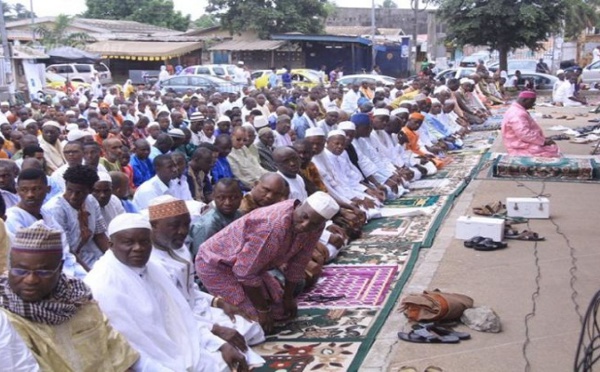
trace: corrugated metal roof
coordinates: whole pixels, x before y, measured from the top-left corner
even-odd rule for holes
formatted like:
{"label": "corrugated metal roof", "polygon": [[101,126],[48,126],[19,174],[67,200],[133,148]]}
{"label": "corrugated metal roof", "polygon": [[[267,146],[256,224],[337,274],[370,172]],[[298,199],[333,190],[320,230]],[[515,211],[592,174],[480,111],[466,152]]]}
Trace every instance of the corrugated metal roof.
{"label": "corrugated metal roof", "polygon": [[100,41],[86,46],[85,50],[101,54],[106,57],[175,57],[183,55],[195,50],[203,48],[203,42],[147,42],[125,41]]}
{"label": "corrugated metal roof", "polygon": [[274,50],[279,48],[285,44],[285,41],[267,40],[230,40],[213,46],[208,49],[211,51],[245,51],[268,50]]}

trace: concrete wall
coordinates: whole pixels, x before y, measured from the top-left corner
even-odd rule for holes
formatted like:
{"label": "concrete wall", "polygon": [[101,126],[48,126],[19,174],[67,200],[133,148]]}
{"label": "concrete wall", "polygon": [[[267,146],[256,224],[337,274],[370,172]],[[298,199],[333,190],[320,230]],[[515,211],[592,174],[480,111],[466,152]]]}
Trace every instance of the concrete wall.
{"label": "concrete wall", "polygon": [[[414,11],[409,9],[375,8],[375,16],[376,26],[383,28],[402,28],[406,34],[412,34],[415,20]],[[371,25],[371,8],[350,8],[338,7],[333,15],[326,20],[326,25],[331,26],[362,26],[366,27]],[[418,34],[426,34],[428,31],[428,25],[427,21],[428,15],[428,11],[422,11],[418,13]]]}

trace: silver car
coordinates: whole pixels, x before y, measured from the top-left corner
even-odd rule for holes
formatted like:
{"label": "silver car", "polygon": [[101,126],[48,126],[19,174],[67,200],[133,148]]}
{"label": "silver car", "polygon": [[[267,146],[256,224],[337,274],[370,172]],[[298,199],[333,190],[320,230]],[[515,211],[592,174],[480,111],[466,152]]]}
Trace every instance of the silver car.
{"label": "silver car", "polygon": [[212,93],[216,92],[223,93],[240,93],[245,85],[208,75],[179,75],[177,76],[173,76],[163,81],[159,82],[161,91],[164,93],[171,91],[178,93],[184,93],[191,89],[193,91],[200,89],[206,92]]}
{"label": "silver car", "polygon": [[589,84],[600,83],[600,61],[597,61],[590,64],[583,68],[581,76],[582,76],[582,82],[586,84]]}

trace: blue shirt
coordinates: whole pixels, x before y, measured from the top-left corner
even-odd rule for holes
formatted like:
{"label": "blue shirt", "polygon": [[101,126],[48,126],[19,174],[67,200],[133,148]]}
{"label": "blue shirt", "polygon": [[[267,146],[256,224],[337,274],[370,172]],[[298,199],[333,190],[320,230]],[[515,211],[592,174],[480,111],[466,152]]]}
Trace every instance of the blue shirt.
{"label": "blue shirt", "polygon": [[130,164],[134,172],[133,177],[134,186],[138,187],[144,182],[150,179],[155,175],[155,171],[153,167],[152,161],[148,158],[144,160],[139,159],[135,154],[131,156]]}
{"label": "blue shirt", "polygon": [[212,182],[215,183],[219,180],[223,178],[235,178],[231,169],[228,161],[226,157],[219,157],[215,165],[211,171],[212,177]]}
{"label": "blue shirt", "polygon": [[139,213],[139,211],[132,202],[126,199],[120,199],[121,201],[121,203],[126,213]]}
{"label": "blue shirt", "polygon": [[278,84],[278,77],[276,73],[272,73],[269,75],[269,79],[268,79],[270,87],[276,87]]}

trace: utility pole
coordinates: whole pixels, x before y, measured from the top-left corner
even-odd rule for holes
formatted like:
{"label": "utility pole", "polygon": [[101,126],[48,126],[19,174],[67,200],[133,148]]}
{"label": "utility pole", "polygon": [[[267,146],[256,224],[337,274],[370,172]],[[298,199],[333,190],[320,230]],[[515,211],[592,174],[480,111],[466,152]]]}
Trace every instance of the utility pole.
{"label": "utility pole", "polygon": [[411,61],[413,62],[413,66],[415,74],[418,74],[417,67],[417,57],[418,55],[417,50],[418,22],[419,0],[411,0],[411,7],[414,12],[414,25],[412,38],[413,42],[411,46]]}
{"label": "utility pole", "polygon": [[373,69],[376,63],[376,51],[375,36],[376,32],[375,17],[375,0],[372,0],[371,17],[371,30],[372,52],[372,61],[371,70]]}
{"label": "utility pole", "polygon": [[30,12],[32,35],[32,41],[34,44],[36,40],[35,29],[35,20],[33,4],[33,0],[30,0]]}
{"label": "utility pole", "polygon": [[[5,22],[3,11],[0,14],[0,36],[2,39],[2,47],[3,53],[2,64],[3,62],[2,71],[4,72],[4,76],[2,76],[2,81],[0,85],[2,85],[9,88],[8,89],[12,99],[12,94],[10,84],[9,84],[12,79],[8,79],[12,74],[12,70],[10,61],[10,53]],[[0,9],[3,9],[3,2],[4,1],[0,0]]]}

